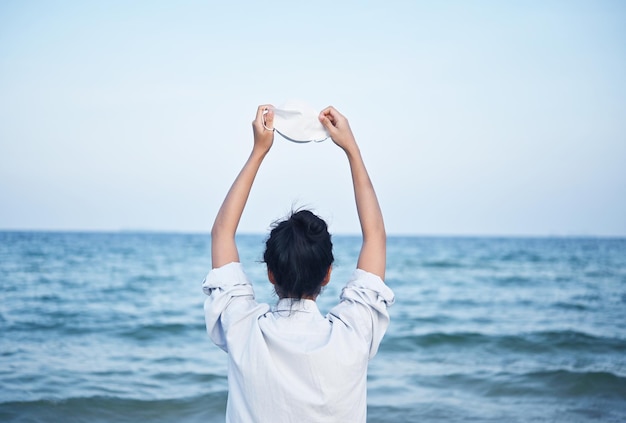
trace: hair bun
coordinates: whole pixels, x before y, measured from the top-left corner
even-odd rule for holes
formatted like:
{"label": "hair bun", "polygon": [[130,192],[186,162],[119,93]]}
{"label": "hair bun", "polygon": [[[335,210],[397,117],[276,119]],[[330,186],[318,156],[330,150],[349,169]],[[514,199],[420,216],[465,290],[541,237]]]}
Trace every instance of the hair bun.
{"label": "hair bun", "polygon": [[266,242],[266,249],[263,257],[268,269],[274,275],[276,292],[280,298],[315,298],[320,292],[324,280],[334,260],[331,236],[328,232],[326,222],[308,210],[293,211],[287,219],[276,223]]}
{"label": "hair bun", "polygon": [[300,210],[292,215],[291,219],[292,219],[296,227],[297,227],[304,231],[307,236],[310,237],[315,238],[321,235],[327,234],[327,226],[324,220],[320,218],[308,210]]}

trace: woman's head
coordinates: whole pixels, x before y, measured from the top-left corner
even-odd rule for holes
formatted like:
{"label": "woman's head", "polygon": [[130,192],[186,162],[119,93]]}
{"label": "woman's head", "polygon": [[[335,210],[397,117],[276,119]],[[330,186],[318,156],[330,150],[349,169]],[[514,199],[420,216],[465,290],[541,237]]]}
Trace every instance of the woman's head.
{"label": "woman's head", "polygon": [[279,298],[314,298],[320,293],[322,286],[328,282],[329,271],[334,259],[332,251],[331,237],[327,229],[327,224],[320,218],[308,210],[301,210],[291,214],[289,218],[276,224],[273,228],[266,242],[266,249],[264,255],[264,261],[267,266],[270,280],[274,285]]}

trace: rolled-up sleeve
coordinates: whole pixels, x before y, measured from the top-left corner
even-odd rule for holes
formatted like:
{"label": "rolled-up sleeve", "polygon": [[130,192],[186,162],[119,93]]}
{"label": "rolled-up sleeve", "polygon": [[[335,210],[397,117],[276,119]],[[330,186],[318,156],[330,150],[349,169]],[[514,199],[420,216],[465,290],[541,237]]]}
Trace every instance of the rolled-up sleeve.
{"label": "rolled-up sleeve", "polygon": [[376,353],[389,324],[388,307],[394,303],[395,299],[393,292],[382,280],[379,276],[373,274],[357,268],[350,280],[344,288],[340,297],[341,301],[330,313],[361,334],[365,342],[369,342],[369,357],[372,358]]}
{"label": "rolled-up sleeve", "polygon": [[237,316],[246,316],[246,312],[257,305],[254,299],[254,293],[252,285],[242,268],[241,263],[233,262],[210,271],[202,283],[203,292],[207,295],[204,305],[204,309],[207,333],[214,343],[222,349],[228,351],[227,333],[230,326],[238,320]]}

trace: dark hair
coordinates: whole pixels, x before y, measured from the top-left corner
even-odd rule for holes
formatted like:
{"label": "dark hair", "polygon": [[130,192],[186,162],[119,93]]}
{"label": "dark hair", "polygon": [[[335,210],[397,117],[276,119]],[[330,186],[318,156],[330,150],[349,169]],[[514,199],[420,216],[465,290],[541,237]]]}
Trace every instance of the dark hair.
{"label": "dark hair", "polygon": [[276,294],[281,298],[290,298],[301,299],[307,297],[316,297],[321,291],[322,283],[328,271],[334,260],[331,237],[328,231],[326,222],[308,210],[301,210],[292,213],[288,218],[275,224],[266,242],[266,249],[263,257],[268,269],[274,276]]}

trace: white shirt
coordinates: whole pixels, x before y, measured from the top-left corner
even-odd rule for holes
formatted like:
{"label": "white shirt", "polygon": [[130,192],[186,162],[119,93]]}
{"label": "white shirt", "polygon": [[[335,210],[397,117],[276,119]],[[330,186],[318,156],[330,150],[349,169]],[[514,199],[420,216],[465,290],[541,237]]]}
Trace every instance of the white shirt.
{"label": "white shirt", "polygon": [[203,283],[203,290],[208,296],[204,306],[207,331],[214,343],[228,353],[229,360],[228,373],[229,392],[226,417],[228,423],[251,422],[281,423],[366,422],[366,381],[368,360],[375,355],[389,322],[387,307],[394,303],[393,293],[378,276],[358,269],[343,290],[340,303],[326,316],[322,316],[314,300],[281,299],[274,308],[255,302],[252,286],[239,263],[232,263],[210,271]]}

